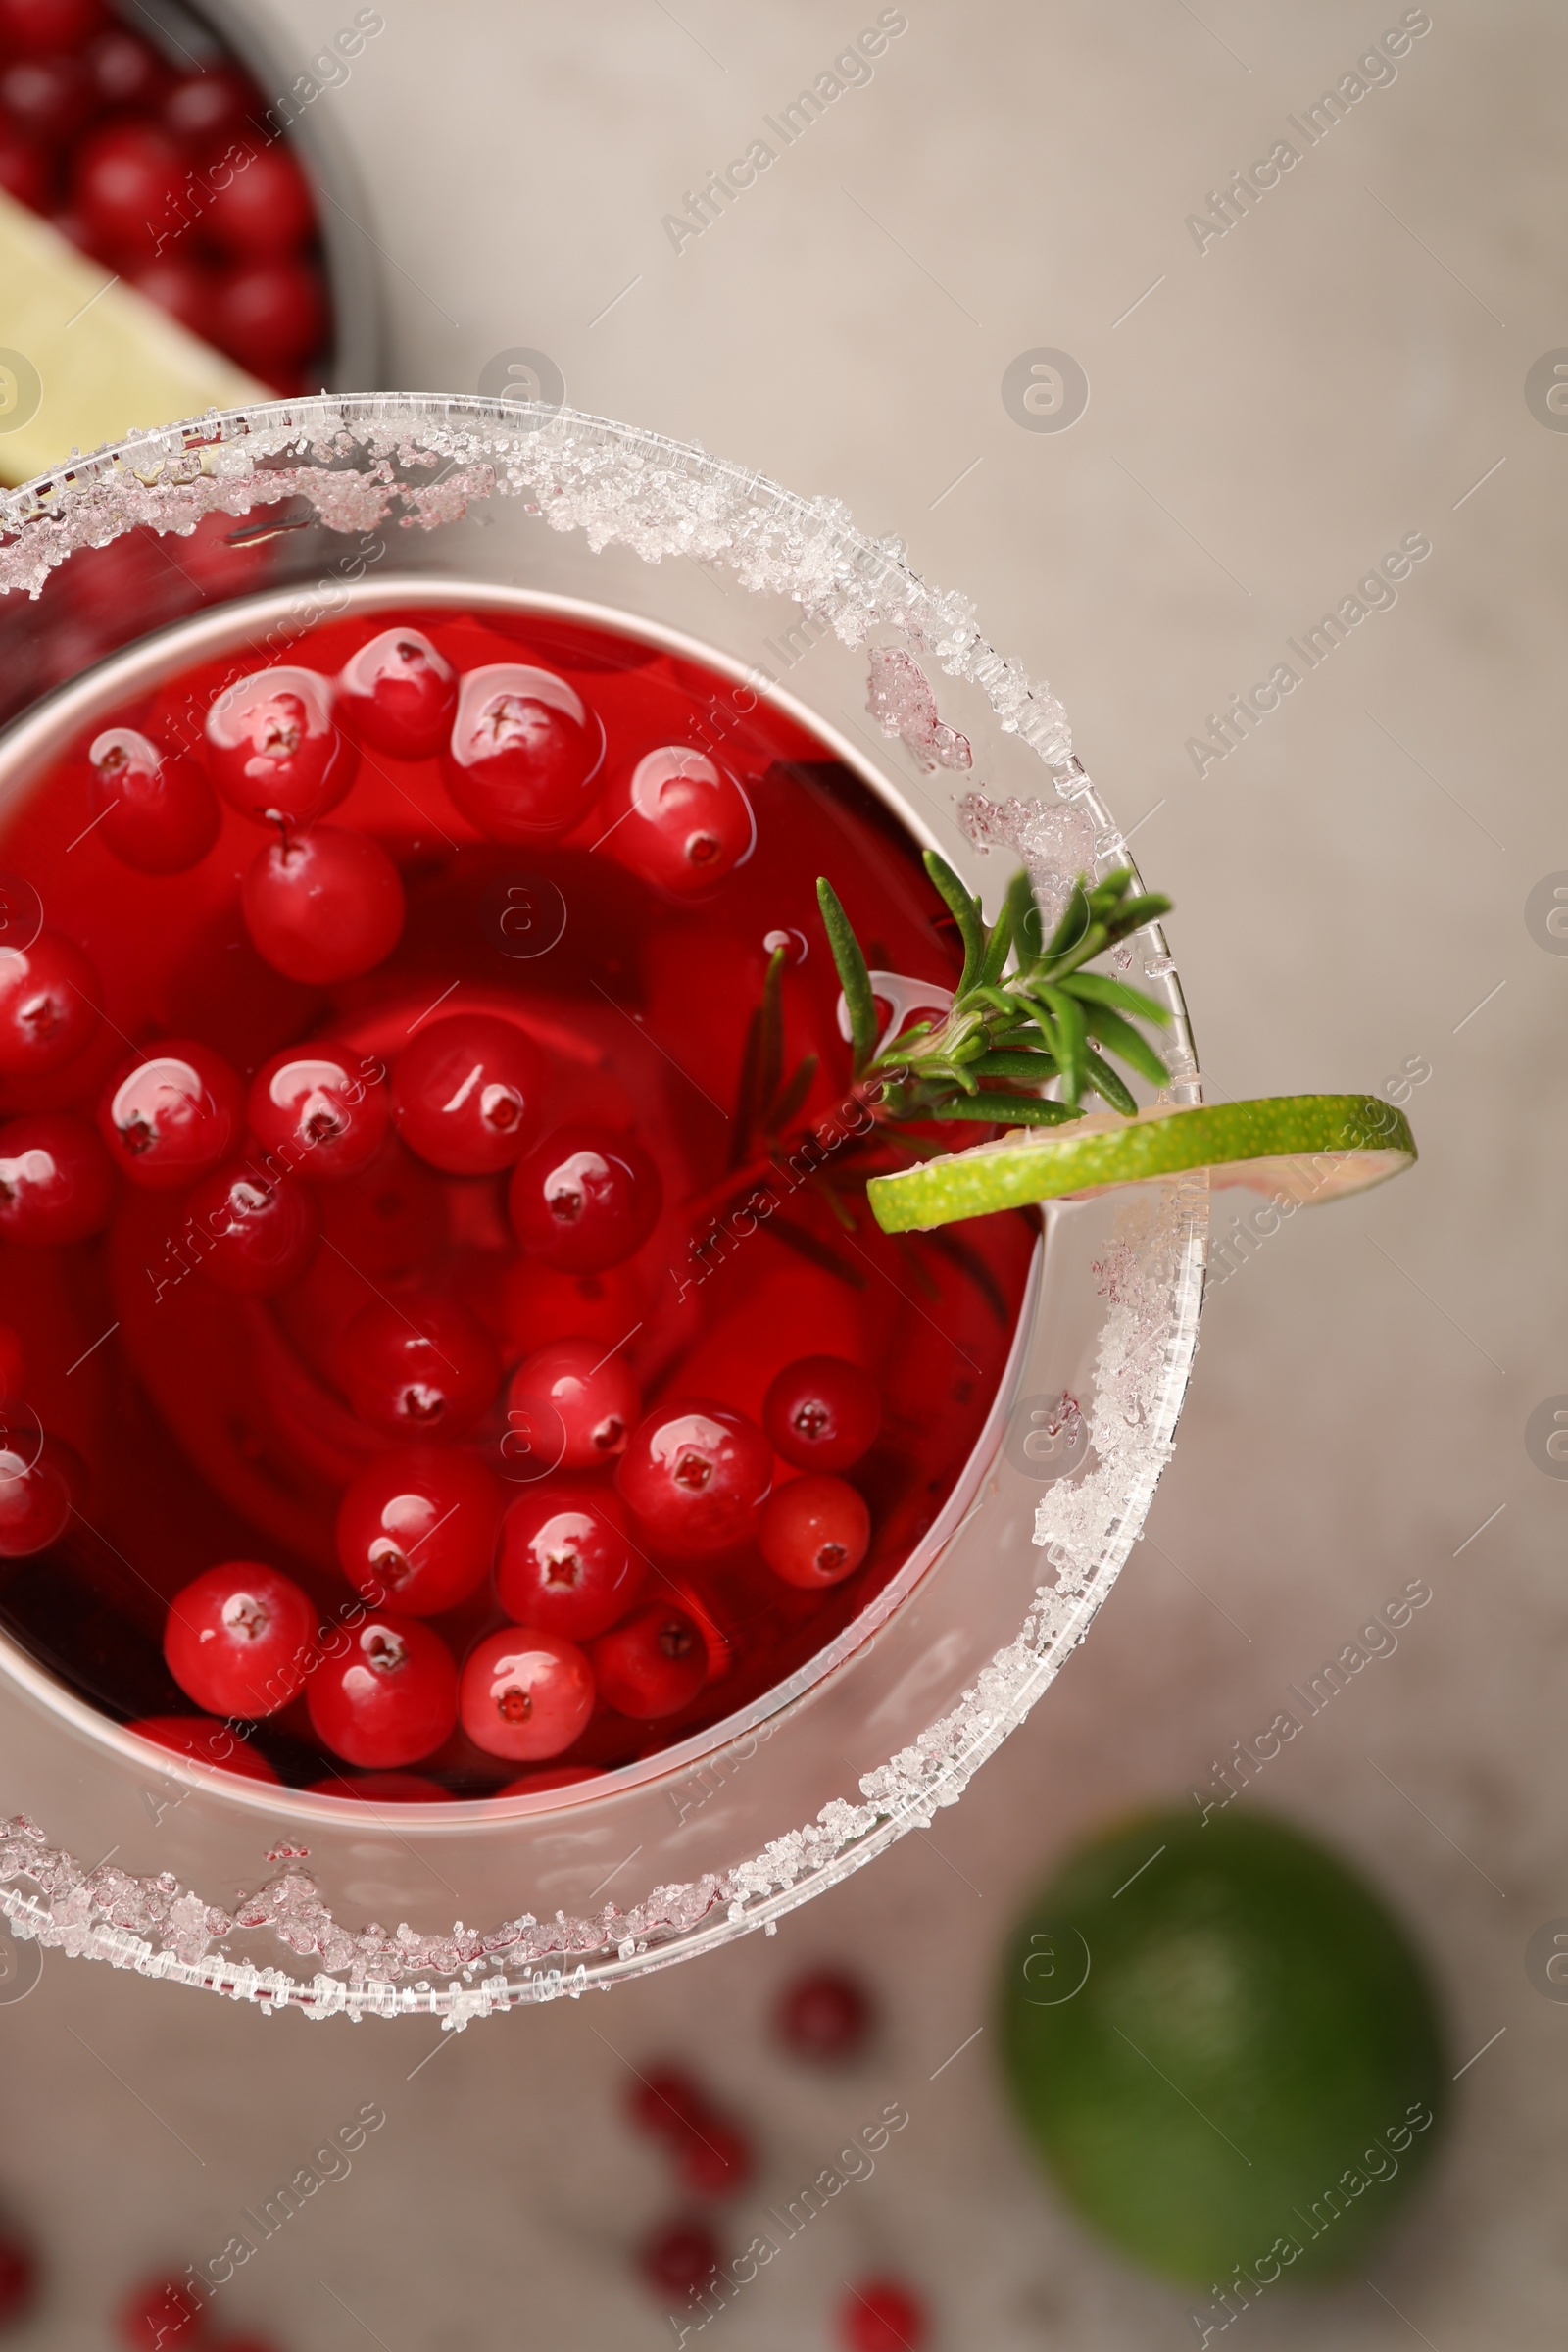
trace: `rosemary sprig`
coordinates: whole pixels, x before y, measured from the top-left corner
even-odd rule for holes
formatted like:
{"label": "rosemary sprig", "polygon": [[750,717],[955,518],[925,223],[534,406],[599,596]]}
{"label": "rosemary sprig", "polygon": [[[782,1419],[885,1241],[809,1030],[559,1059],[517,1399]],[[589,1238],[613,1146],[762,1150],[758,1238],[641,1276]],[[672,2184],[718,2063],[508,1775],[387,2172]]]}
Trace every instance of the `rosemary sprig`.
{"label": "rosemary sprig", "polygon": [[[1124,1116],[1136,1112],[1136,1100],[1108,1055],[1155,1086],[1166,1082],[1166,1065],[1133,1021],[1168,1025],[1171,1015],[1163,1004],[1119,980],[1084,968],[1117,943],[1169,911],[1171,902],[1160,894],[1134,892],[1132,869],[1121,868],[1094,884],[1081,875],[1054,933],[1046,941],[1027,873],[1014,876],[995,925],[985,926],[979,902],[941,858],[928,850],[924,861],[931,881],[954,916],[964,948],[963,970],[951,1006],[942,1017],[914,1024],[878,1046],[872,987],[864,954],[829,882],[818,880],[818,900],[848,1010],[855,1077],[885,1120],[956,1120],[1006,1125],[1054,1125],[1080,1117],[1084,1094],[1093,1091]],[[1039,1089],[1059,1079],[1060,1100],[1046,1100]]]}

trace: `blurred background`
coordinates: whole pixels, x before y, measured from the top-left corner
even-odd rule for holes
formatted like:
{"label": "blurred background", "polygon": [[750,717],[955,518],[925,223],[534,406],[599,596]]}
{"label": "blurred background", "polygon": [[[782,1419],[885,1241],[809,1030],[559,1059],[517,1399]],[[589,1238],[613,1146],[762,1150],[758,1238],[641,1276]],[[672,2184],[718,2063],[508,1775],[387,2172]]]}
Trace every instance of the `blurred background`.
{"label": "blurred background", "polygon": [[[318,210],[341,280],[380,289],[388,386],[467,391],[529,384],[737,458],[906,539],[918,569],[974,597],[989,635],[1054,683],[1152,886],[1163,889],[1207,1082],[1218,1097],[1358,1086],[1405,1104],[1423,1154],[1408,1182],[1259,1236],[1249,1197],[1219,1210],[1203,1342],[1173,1469],[1092,1641],[954,1812],[779,1932],[619,1992],[441,2038],[433,2029],[308,2029],[47,1956],[37,1984],[0,2007],[4,2204],[43,2249],[48,2291],[18,2345],[102,2346],[111,2304],[137,2276],[202,2259],[365,2105],[386,2121],[224,2291],[224,2326],[308,2352],[370,2340],[389,2352],[671,2343],[680,2334],[632,2254],[671,2202],[659,2151],[626,2129],[627,2085],[656,2058],[693,2066],[757,2140],[760,2173],[720,2225],[734,2248],[890,2103],[909,2122],[714,2327],[751,2352],[829,2344],[847,2281],[890,2271],[925,2299],[933,2350],[1196,2342],[1190,2296],[1140,2277],[1086,2237],[1021,2145],[997,2082],[993,1992],[1004,1936],[1029,1893],[1079,1837],[1138,1805],[1214,1793],[1217,1767],[1413,1578],[1433,1598],[1239,1800],[1305,1825],[1357,1865],[1410,1926],[1438,1976],[1451,2030],[1454,2124],[1425,2194],[1361,2277],[1316,2297],[1265,2296],[1244,2319],[1253,2344],[1555,2346],[1568,2263],[1565,2010],[1525,1963],[1534,1932],[1564,1911],[1562,1475],[1544,1443],[1568,1381],[1561,1302],[1564,940],[1546,922],[1568,862],[1562,776],[1561,541],[1568,423],[1560,101],[1568,29],[1546,6],[1292,9],[1261,0],[873,6],[603,0],[584,10],[247,0],[236,34],[299,100],[300,132],[347,162]],[[814,2076],[790,2063],[770,2028],[780,1987],[814,1963],[849,1965],[874,1988],[881,2028],[858,2068]],[[320,355],[274,285],[271,335],[229,318],[227,358],[158,353],[195,410],[230,379],[318,381]],[[879,21],[886,47],[727,209],[698,202],[706,181]],[[1392,549],[1431,549],[1311,666],[1292,653]],[[43,403],[37,466],[147,414],[81,428]],[[1301,683],[1249,729],[1226,709],[1284,661]],[[1411,37],[1385,72],[1356,65],[1401,25]]]}

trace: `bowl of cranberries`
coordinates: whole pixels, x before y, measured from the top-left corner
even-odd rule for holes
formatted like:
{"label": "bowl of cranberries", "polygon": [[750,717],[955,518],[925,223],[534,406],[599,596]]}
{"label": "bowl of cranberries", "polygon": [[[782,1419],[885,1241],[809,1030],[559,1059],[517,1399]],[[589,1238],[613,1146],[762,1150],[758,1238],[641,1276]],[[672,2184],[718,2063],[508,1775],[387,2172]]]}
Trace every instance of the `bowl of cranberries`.
{"label": "bowl of cranberries", "polygon": [[[44,1940],[271,2005],[466,2017],[639,1971],[772,1920],[953,1799],[1085,1631],[1153,1493],[1187,1374],[1200,1284],[1191,1200],[1102,1198],[890,1236],[867,1210],[867,1178],[953,1145],[869,1082],[825,907],[855,925],[882,1036],[922,1035],[957,989],[969,950],[939,882],[950,860],[995,897],[1026,857],[1039,898],[1122,847],[1081,771],[1062,765],[1055,710],[887,545],[859,539],[841,512],[621,426],[497,402],[373,397],[268,407],[143,439],[85,465],[61,505],[18,505],[0,542],[0,592],[54,598],[114,531],[245,530],[302,514],[315,583],[241,587],[66,681],[0,736],[0,1907]],[[1180,1013],[1162,939],[1152,927],[1144,964]],[[1036,1436],[1069,1420],[1084,1442],[1053,1457]]]}
{"label": "bowl of cranberries", "polygon": [[372,383],[378,373],[376,292],[353,220],[361,211],[318,99],[349,75],[385,22],[375,8],[360,9],[305,75],[285,73],[244,12],[217,0],[0,0],[0,188],[171,317],[277,393]]}

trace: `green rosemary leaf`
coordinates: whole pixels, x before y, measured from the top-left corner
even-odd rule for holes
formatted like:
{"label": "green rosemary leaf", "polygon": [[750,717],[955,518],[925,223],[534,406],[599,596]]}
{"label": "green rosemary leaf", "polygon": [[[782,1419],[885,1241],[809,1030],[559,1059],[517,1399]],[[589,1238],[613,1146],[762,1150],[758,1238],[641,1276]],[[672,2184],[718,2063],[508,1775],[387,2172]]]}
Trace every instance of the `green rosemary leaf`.
{"label": "green rosemary leaf", "polygon": [[1063,983],[1082,999],[1133,1014],[1161,1026],[1169,1026],[1173,1017],[1168,1007],[1151,996],[1126,984],[1104,975],[1075,972]]}
{"label": "green rosemary leaf", "polygon": [[933,1229],[921,1237],[926,1246],[945,1257],[966,1277],[980,1294],[996,1322],[1004,1329],[1010,1321],[1008,1305],[1001,1287],[982,1255],[952,1227]]}
{"label": "green rosemary leaf", "polygon": [[1043,1084],[1057,1075],[1057,1066],[1051,1055],[1032,1051],[992,1050],[966,1065],[977,1077],[1003,1077],[1029,1084]]}
{"label": "green rosemary leaf", "polygon": [[867,1287],[867,1279],[860,1269],[808,1229],[776,1213],[768,1222],[767,1230],[775,1238],[808,1261],[859,1290]]}
{"label": "green rosemary leaf", "polygon": [[777,1089],[782,1049],[781,980],[785,952],[782,948],[772,954],[764,980],[762,996],[749,1022],[737,1096],[737,1105],[731,1132],[730,1167],[740,1167],[751,1155],[752,1142],[765,1104]]}
{"label": "green rosemary leaf", "polygon": [[1012,939],[1010,899],[1004,899],[1003,906],[986,939],[983,959],[972,988],[982,993],[998,985],[1004,970]]}
{"label": "green rosemary leaf", "polygon": [[943,1120],[959,1120],[1006,1125],[1052,1125],[1067,1123],[1082,1116],[1079,1110],[1064,1103],[1028,1097],[987,1091],[974,1098],[962,1098],[924,1112],[920,1116]]}
{"label": "green rosemary leaf", "polygon": [[978,976],[986,953],[986,938],[979,905],[951,866],[934,851],[927,850],[922,860],[931,881],[955,917],[963,944],[964,961],[957,992],[961,996]]}
{"label": "green rosemary leaf", "polygon": [[801,1110],[808,1095],[818,1067],[818,1057],[814,1054],[807,1054],[768,1108],[765,1117],[766,1132],[773,1137],[781,1134]]}
{"label": "green rosemary leaf", "polygon": [[1000,987],[987,983],[981,983],[971,994],[1007,1018],[1015,1020],[1022,1007],[1017,997]]}
{"label": "green rosemary leaf", "polygon": [[1041,919],[1031,881],[1026,871],[1020,868],[1012,877],[1007,887],[1005,904],[1009,921],[1011,943],[1015,952],[1020,969],[1027,968],[1038,956],[1042,945]]}
{"label": "green rosemary leaf", "polygon": [[1048,964],[1057,957],[1071,953],[1080,945],[1097,911],[1085,888],[1086,877],[1080,874],[1073,886],[1052,938],[1046,945],[1041,960]]}
{"label": "green rosemary leaf", "polygon": [[834,1185],[820,1177],[811,1181],[811,1188],[825,1203],[841,1230],[852,1235],[858,1230],[854,1217]]}
{"label": "green rosemary leaf", "polygon": [[1100,1004],[1091,1003],[1086,1011],[1086,1026],[1090,1034],[1152,1084],[1161,1087],[1169,1077],[1164,1063],[1145,1038],[1118,1014]]}
{"label": "green rosemary leaf", "polygon": [[1113,937],[1119,938],[1159,919],[1171,910],[1172,902],[1162,894],[1149,893],[1123,902],[1116,909],[1109,927]]}
{"label": "green rosemary leaf", "polygon": [[858,1074],[874,1055],[877,1038],[875,1008],[865,957],[833,888],[824,877],[816,883],[819,906],[849,1012],[854,1069]]}
{"label": "green rosemary leaf", "polygon": [[1135,1115],[1138,1107],[1135,1098],[1115,1071],[1093,1049],[1086,1049],[1086,1080],[1115,1110],[1128,1117]]}
{"label": "green rosemary leaf", "polygon": [[1080,1099],[1086,1082],[1088,1046],[1084,1009],[1080,1003],[1065,991],[1047,982],[1038,983],[1040,999],[1054,1017],[1058,1041],[1058,1057],[1067,1101],[1075,1105]]}

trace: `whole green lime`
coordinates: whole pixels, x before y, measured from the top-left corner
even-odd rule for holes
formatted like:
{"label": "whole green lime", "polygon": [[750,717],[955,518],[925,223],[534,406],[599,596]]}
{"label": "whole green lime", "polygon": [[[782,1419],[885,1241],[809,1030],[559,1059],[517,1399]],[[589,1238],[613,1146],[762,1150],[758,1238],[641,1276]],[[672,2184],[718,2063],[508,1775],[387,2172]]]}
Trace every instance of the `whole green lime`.
{"label": "whole green lime", "polygon": [[1177,1814],[1143,1816],[1078,1851],[1021,1924],[1005,1954],[1001,2019],[1009,2085],[1027,2132],[1079,2214],[1134,2260],[1191,2285],[1227,2288],[1233,2303],[1275,2281],[1320,2278],[1350,2265],[1400,2205],[1432,2157],[1447,2084],[1442,2032],[1427,1972],[1402,1929],[1369,1887],[1317,1843],[1264,1816]]}

